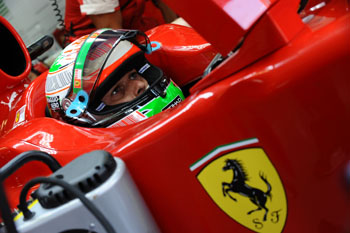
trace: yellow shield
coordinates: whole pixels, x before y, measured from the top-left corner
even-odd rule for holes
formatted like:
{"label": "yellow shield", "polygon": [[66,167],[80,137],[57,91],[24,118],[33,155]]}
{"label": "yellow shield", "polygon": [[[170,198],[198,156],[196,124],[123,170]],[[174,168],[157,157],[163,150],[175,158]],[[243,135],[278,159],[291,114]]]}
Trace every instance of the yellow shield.
{"label": "yellow shield", "polygon": [[279,176],[276,170],[265,153],[262,148],[247,148],[225,154],[215,159],[208,164],[198,173],[197,177],[201,184],[212,199],[219,207],[223,211],[233,219],[242,225],[256,232],[264,232],[268,233],[281,232],[284,227],[287,215],[287,203],[284,188]]}

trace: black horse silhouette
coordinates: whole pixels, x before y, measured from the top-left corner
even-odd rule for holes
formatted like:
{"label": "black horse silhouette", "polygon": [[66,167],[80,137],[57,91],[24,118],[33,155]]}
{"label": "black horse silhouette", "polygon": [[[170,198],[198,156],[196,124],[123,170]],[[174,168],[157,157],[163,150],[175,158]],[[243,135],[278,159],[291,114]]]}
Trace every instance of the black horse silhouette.
{"label": "black horse silhouette", "polygon": [[266,193],[259,189],[251,187],[245,183],[248,179],[243,167],[238,160],[232,159],[227,159],[223,168],[224,171],[231,169],[233,170],[233,178],[232,183],[222,182],[222,190],[224,196],[228,195],[232,200],[237,201],[237,199],[231,196],[229,192],[234,192],[249,198],[251,202],[255,204],[259,208],[249,211],[247,214],[249,215],[254,212],[263,209],[265,210],[265,214],[263,220],[266,221],[267,214],[269,210],[266,206],[267,198],[269,196],[271,200],[271,186],[267,180],[262,173],[259,174],[260,178],[266,183],[267,187]]}

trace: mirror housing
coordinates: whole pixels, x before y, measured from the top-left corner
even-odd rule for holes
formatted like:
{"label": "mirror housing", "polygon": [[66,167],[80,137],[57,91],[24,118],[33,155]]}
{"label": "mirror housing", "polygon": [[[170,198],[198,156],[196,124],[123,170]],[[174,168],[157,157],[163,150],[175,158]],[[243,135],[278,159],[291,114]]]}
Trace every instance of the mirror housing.
{"label": "mirror housing", "polygon": [[12,26],[5,18],[0,16],[0,31],[1,35],[0,40],[0,46],[2,46],[5,53],[0,56],[0,92],[7,90],[12,88],[18,84],[24,79],[28,77],[31,69],[31,59],[28,51],[23,41],[20,36],[17,32]]}

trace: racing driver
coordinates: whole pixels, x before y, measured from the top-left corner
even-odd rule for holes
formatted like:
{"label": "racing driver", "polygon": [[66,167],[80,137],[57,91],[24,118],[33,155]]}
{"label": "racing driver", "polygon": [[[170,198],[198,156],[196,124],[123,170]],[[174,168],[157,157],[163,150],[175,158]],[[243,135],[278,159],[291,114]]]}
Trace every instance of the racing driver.
{"label": "racing driver", "polygon": [[177,104],[184,99],[183,93],[172,80],[165,76],[161,69],[151,64],[145,57],[145,53],[150,54],[151,50],[149,39],[145,34],[137,30],[122,30],[100,29],[75,41],[65,48],[57,58],[51,67],[46,82],[45,90],[49,113],[52,117],[75,125],[91,127],[115,127],[129,125],[148,118]]}

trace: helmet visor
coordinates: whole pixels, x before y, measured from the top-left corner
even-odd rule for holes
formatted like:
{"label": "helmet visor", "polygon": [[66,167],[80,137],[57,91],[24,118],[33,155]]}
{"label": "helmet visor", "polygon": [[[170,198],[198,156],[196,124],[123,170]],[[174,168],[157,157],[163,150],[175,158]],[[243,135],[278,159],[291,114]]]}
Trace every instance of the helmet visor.
{"label": "helmet visor", "polygon": [[146,52],[150,49],[150,45],[148,37],[142,32],[135,30],[119,30],[101,29],[91,34],[87,39],[81,48],[77,57],[76,60],[73,72],[73,86],[72,90],[75,94],[82,90],[83,90],[89,95],[93,89],[93,88],[108,60],[111,53],[122,40],[128,40],[134,43],[142,50]]}

